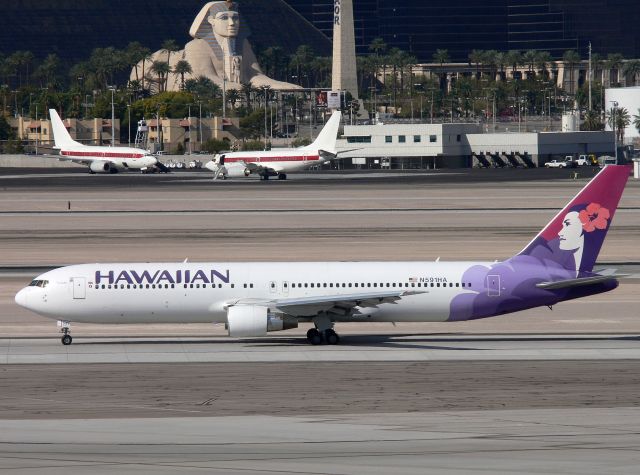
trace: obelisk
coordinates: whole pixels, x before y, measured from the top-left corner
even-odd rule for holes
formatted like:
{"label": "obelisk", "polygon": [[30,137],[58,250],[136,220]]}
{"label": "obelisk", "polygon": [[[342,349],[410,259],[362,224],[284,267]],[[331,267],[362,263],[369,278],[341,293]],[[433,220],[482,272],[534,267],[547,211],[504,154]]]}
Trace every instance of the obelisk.
{"label": "obelisk", "polygon": [[352,0],[334,0],[333,54],[332,85],[332,90],[337,91],[346,91],[350,92],[354,99],[358,99],[358,92],[356,62],[354,25],[353,12],[353,4]]}

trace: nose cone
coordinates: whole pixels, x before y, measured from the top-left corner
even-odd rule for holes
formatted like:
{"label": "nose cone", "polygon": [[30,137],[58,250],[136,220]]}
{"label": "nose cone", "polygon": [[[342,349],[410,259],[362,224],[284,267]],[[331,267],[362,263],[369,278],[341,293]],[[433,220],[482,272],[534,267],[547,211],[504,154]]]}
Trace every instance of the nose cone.
{"label": "nose cone", "polygon": [[26,288],[22,288],[15,296],[15,303],[22,307],[27,307],[27,294],[28,292]]}

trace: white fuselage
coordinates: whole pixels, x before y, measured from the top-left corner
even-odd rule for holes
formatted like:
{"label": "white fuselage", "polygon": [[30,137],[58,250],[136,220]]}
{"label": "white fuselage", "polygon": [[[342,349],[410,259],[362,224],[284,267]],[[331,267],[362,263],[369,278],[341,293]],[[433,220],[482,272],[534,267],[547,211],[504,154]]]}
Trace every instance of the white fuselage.
{"label": "white fuselage", "polygon": [[398,321],[443,321],[448,320],[451,300],[458,294],[479,292],[469,283],[462,285],[463,273],[475,263],[467,262],[316,262],[299,263],[256,263],[86,264],[59,268],[37,277],[35,282],[46,282],[45,286],[30,286],[21,290],[15,298],[18,304],[46,317],[73,322],[106,323],[180,323],[225,322],[228,306],[240,299],[272,300],[358,294],[402,290],[413,293],[393,303],[383,303],[376,307],[364,308],[340,320]]}
{"label": "white fuselage", "polygon": [[79,161],[101,161],[111,164],[120,169],[145,169],[153,166],[157,163],[157,159],[148,152],[140,149],[129,147],[84,146],[78,147],[63,147],[60,151],[60,156],[64,157],[69,160],[77,159]]}
{"label": "white fuselage", "polygon": [[[239,152],[225,153],[225,167],[234,166],[234,164],[254,164],[260,167],[273,170],[277,172],[286,172],[301,171],[307,169],[312,166],[320,165],[326,161],[320,155],[317,151],[295,149],[291,150],[278,150],[259,152]],[[207,168],[212,169],[209,165]]]}

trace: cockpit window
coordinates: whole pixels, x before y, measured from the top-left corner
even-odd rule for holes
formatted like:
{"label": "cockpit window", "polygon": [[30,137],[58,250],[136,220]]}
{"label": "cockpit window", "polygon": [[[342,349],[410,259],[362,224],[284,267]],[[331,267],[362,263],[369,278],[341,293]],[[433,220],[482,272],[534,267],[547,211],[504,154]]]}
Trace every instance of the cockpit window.
{"label": "cockpit window", "polygon": [[48,280],[33,280],[30,284],[29,286],[39,287],[43,288],[47,286],[49,282]]}

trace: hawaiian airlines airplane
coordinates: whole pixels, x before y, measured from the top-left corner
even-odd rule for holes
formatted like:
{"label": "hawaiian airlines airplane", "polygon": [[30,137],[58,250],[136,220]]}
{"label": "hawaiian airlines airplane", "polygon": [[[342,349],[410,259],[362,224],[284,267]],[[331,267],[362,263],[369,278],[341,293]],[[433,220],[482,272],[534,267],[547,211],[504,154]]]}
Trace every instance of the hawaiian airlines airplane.
{"label": "hawaiian airlines airplane", "polygon": [[57,159],[88,165],[90,173],[116,173],[121,170],[139,170],[143,172],[157,168],[163,171],[167,171],[166,167],[158,161],[156,157],[149,152],[137,148],[123,147],[87,146],[73,140],[55,109],[49,109],[51,119],[55,145],[54,149],[60,150]]}
{"label": "hawaiian airlines airplane", "polygon": [[320,165],[330,160],[337,158],[340,153],[346,153],[347,151],[336,152],[336,141],[341,118],[341,112],[335,111],[325,125],[315,141],[310,145],[293,149],[286,149],[262,151],[229,152],[216,155],[213,159],[204,166],[215,173],[214,179],[221,178],[247,177],[252,174],[258,174],[264,181],[273,175],[284,181],[287,177],[286,172],[303,170],[315,165]]}
{"label": "hawaiian airlines airplane", "polygon": [[313,322],[306,339],[313,344],[336,344],[340,340],[333,326],[340,322],[453,322],[490,317],[557,303],[614,290],[621,276],[609,271],[594,272],[594,265],[610,226],[629,174],[629,167],[611,165],[606,167],[559,212],[520,253],[502,262],[374,262],[168,263],[149,264],[139,263],[87,264],[58,268],[38,276],[15,296],[16,303],[36,313],[59,321],[65,346],[71,343],[70,322],[111,324],[134,323],[190,323],[213,322],[225,323],[231,337],[260,337],[270,332],[297,327],[299,322]]}

